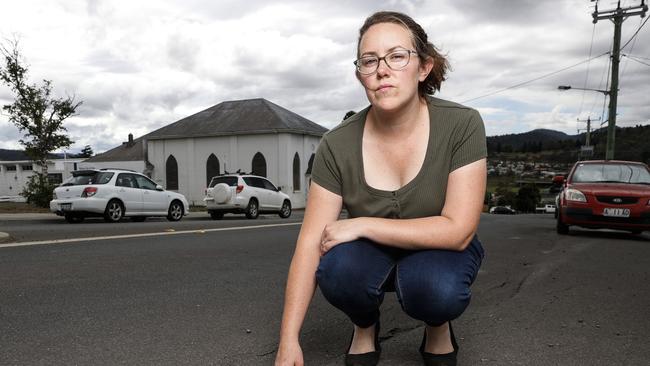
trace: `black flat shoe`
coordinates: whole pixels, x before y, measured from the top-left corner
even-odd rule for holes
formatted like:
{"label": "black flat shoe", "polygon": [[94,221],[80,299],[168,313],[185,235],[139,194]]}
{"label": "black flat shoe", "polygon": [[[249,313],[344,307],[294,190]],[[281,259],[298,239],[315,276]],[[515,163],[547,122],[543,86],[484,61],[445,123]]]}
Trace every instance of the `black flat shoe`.
{"label": "black flat shoe", "polygon": [[419,350],[422,356],[423,360],[425,366],[457,366],[457,361],[458,345],[455,338],[451,324],[449,321],[449,328],[451,340],[452,345],[454,350],[452,352],[444,354],[435,354],[424,351],[426,343],[426,336],[427,338],[426,327],[424,334]]}
{"label": "black flat shoe", "polygon": [[380,356],[381,350],[379,339],[380,324],[378,320],[375,326],[375,351],[359,354],[351,354],[349,353],[354,335],[354,331],[353,331],[351,340],[348,348],[348,352],[345,356],[345,366],[374,366],[378,364]]}

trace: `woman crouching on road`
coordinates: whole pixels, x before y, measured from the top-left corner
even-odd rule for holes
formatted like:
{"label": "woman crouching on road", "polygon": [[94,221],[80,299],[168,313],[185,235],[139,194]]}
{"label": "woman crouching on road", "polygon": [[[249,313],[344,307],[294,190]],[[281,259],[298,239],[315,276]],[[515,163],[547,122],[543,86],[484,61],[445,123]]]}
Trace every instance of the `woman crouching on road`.
{"label": "woman crouching on road", "polygon": [[[299,341],[299,332],[317,283],[327,301],[347,315],[353,323],[353,333],[345,357],[345,365],[377,365],[380,357],[380,305],[387,290],[394,290],[405,313],[426,324],[419,351],[425,365],[455,365],[458,347],[449,321],[460,316],[469,304],[471,293],[469,288],[476,276],[484,254],[476,233],[483,204],[486,180],[486,146],[484,126],[479,113],[470,108],[431,96],[445,79],[448,61],[437,52],[420,25],[406,15],[394,12],[380,12],[368,17],[360,30],[356,64],[356,76],[365,90],[370,106],[341,123],[323,137],[315,157],[307,207],[289,272],[276,365],[302,365],[304,361]],[[351,218],[339,221],[339,214],[344,206]]]}

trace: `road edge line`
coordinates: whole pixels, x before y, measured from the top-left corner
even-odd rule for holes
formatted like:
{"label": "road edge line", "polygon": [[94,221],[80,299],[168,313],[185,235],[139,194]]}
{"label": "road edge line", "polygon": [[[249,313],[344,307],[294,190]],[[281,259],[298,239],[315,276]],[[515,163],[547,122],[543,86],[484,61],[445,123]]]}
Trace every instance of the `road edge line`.
{"label": "road edge line", "polygon": [[156,236],[176,235],[183,234],[202,234],[207,232],[230,231],[261,228],[291,226],[300,225],[303,223],[300,222],[296,223],[290,223],[246,226],[222,228],[188,230],[178,231],[171,231],[135,234],[130,234],[109,236],[91,237],[78,238],[60,239],[37,241],[23,242],[0,244],[0,249],[4,248],[26,246],[44,245],[70,243],[86,241],[112,240],[117,239],[125,239],[145,237]]}

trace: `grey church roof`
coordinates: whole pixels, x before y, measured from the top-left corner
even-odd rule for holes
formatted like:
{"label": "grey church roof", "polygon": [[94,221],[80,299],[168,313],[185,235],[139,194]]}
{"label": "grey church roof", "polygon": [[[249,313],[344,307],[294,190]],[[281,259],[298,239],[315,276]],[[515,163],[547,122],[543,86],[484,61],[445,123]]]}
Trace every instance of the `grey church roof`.
{"label": "grey church roof", "polygon": [[149,140],[196,137],[250,134],[281,133],[291,133],[321,136],[325,133],[327,129],[299,115],[262,98],[223,102],[193,115],[184,118],[150,133],[145,138]]}
{"label": "grey church roof", "polygon": [[85,162],[101,162],[124,161],[144,161],[143,139],[148,135],[146,135],[131,141],[124,142],[119,146],[96,155],[83,161]]}

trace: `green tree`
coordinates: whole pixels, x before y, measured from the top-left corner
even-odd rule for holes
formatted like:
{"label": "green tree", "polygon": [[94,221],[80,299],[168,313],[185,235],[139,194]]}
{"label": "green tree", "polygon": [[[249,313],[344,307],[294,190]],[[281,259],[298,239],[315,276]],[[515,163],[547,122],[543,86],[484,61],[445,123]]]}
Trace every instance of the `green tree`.
{"label": "green tree", "polygon": [[518,211],[525,212],[534,212],[537,205],[541,200],[541,195],[538,188],[534,185],[530,184],[526,184],[521,187],[518,191],[515,201],[515,206]]}
{"label": "green tree", "polygon": [[510,190],[509,186],[500,182],[495,190],[496,198],[496,206],[514,206],[516,199],[516,194]]}
{"label": "green tree", "polygon": [[43,79],[42,85],[30,84],[27,77],[28,68],[23,61],[18,46],[18,40],[13,40],[6,44],[0,44],[0,52],[4,60],[4,64],[0,64],[0,81],[11,89],[14,95],[14,102],[3,106],[3,110],[8,114],[10,122],[16,126],[24,137],[18,141],[25,147],[25,153],[42,169],[30,177],[23,194],[29,202],[46,207],[49,203],[53,187],[48,181],[48,171],[47,162],[50,153],[61,148],[69,147],[73,142],[65,133],[66,129],[63,125],[64,120],[74,115],[81,102],[75,102],[74,97],[56,98],[52,95],[52,81]]}
{"label": "green tree", "polygon": [[87,158],[92,157],[94,153],[90,145],[85,145],[85,147],[83,148],[78,156],[80,157]]}

